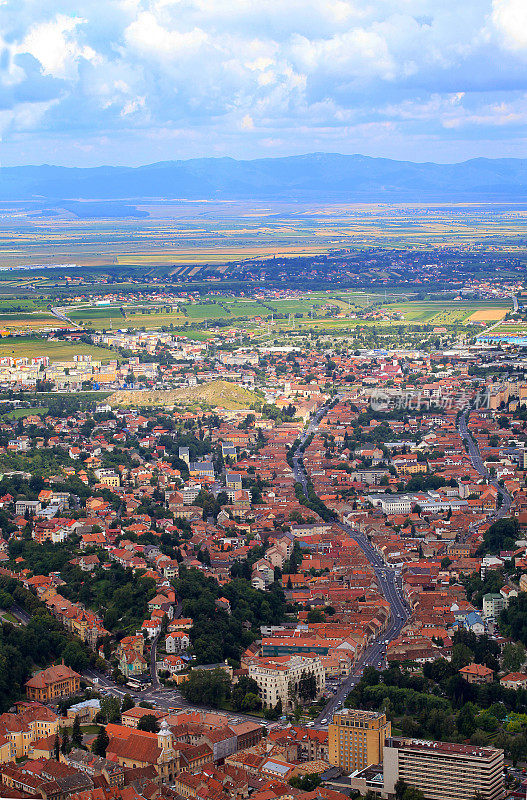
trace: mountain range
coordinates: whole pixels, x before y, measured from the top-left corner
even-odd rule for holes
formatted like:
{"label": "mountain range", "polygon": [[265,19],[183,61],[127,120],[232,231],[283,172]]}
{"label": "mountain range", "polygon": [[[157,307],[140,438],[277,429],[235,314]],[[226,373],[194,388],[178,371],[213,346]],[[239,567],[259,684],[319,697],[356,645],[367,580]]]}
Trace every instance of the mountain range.
{"label": "mountain range", "polygon": [[315,153],[298,156],[247,160],[227,158],[206,158],[161,162],[139,167],[117,167],[75,168],[44,165],[0,168],[0,201],[25,201],[39,203],[51,203],[61,200],[146,200],[157,199],[246,200],[314,202],[322,201],[413,202],[499,201],[506,202],[527,200],[527,159],[496,159],[478,158],[455,164],[420,163],[354,155]]}

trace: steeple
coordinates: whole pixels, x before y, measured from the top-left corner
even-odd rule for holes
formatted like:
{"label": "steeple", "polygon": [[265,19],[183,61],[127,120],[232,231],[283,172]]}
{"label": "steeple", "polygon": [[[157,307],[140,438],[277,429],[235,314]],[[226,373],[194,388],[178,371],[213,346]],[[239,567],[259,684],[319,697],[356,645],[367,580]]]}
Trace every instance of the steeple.
{"label": "steeple", "polygon": [[158,745],[164,753],[173,749],[173,735],[171,730],[166,721],[167,720],[163,720],[160,726],[160,729],[157,735]]}

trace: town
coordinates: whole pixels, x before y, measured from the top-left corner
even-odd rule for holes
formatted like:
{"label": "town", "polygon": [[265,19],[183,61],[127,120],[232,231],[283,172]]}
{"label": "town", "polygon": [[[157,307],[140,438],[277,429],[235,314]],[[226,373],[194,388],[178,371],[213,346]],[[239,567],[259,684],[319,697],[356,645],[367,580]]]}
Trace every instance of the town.
{"label": "town", "polygon": [[202,342],[177,331],[109,331],[91,336],[91,346],[108,349],[110,360],[97,360],[80,352],[84,334],[65,331],[74,355],[64,363],[45,354],[1,360],[5,397],[0,402],[0,658],[7,664],[0,687],[0,777],[5,796],[90,800],[176,798],[339,800],[343,798],[509,798],[525,796],[527,777],[519,765],[527,760],[527,533],[527,363],[517,346],[452,335],[433,348],[354,349],[343,337],[273,344],[242,328],[223,329]]}
{"label": "town", "polygon": [[0,2],[0,800],[527,800],[527,0],[264,0],[91,0]]}

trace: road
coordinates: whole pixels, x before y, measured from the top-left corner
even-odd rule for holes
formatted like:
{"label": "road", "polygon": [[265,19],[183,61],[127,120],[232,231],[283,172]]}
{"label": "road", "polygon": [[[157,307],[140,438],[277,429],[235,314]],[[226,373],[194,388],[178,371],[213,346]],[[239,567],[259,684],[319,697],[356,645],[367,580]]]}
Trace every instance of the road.
{"label": "road", "polygon": [[19,606],[15,604],[10,609],[10,613],[20,621],[23,625],[27,625],[32,616]]}
{"label": "road", "polygon": [[[501,505],[485,522],[493,522],[509,514],[512,501],[512,497],[508,491],[501,487],[496,479],[491,479],[490,474],[483,461],[477,445],[471,435],[467,423],[470,410],[468,410],[458,416],[458,432],[462,440],[467,441],[467,451],[473,466],[476,470],[483,478],[487,479],[489,484],[495,487],[502,499]],[[482,523],[471,524],[471,532],[474,532]]]}
{"label": "road", "polygon": [[[343,532],[355,540],[364,553],[371,565],[381,592],[390,605],[391,616],[388,628],[367,647],[355,665],[353,674],[338,686],[334,695],[329,700],[315,721],[315,726],[324,726],[329,722],[334,711],[343,705],[348,693],[360,679],[362,671],[366,666],[373,666],[377,668],[385,661],[387,643],[397,638],[410,615],[409,607],[404,596],[401,578],[397,571],[385,564],[382,558],[365,535],[351,526],[336,522]],[[305,430],[299,438],[300,444],[304,444],[309,435],[317,430],[319,423],[329,407],[328,403],[320,407]],[[305,491],[307,491],[307,478],[298,449],[293,455],[293,468],[295,480],[301,483]]]}
{"label": "road", "polygon": [[[103,694],[115,696],[121,701],[125,694],[129,694],[137,704],[143,701],[149,702],[158,709],[167,710],[175,708],[193,711],[208,711],[217,712],[219,708],[193,704],[185,700],[178,689],[169,689],[149,687],[141,691],[134,691],[127,687],[116,684],[113,680],[103,673],[90,668],[83,671],[82,676],[90,682],[97,681],[93,686]],[[247,720],[264,725],[266,721],[259,717],[253,716],[233,711],[230,715],[231,721],[240,720]]]}
{"label": "road", "polygon": [[160,686],[159,679],[158,679],[156,662],[157,656],[157,645],[161,634],[159,632],[153,639],[151,643],[149,661],[149,667],[151,683],[154,690],[158,690]]}
{"label": "road", "polygon": [[48,309],[51,314],[56,318],[62,322],[68,324],[76,329],[81,330],[82,326],[68,318],[62,310],[56,307],[52,307],[51,305],[48,305]]}

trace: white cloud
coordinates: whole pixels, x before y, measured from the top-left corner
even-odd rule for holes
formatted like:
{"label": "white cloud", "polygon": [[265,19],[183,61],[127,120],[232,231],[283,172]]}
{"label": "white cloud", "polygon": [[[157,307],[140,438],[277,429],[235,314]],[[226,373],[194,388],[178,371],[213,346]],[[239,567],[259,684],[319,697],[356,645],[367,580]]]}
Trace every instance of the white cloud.
{"label": "white cloud", "polygon": [[181,31],[164,27],[154,13],[146,11],[138,14],[136,18],[124,31],[124,39],[132,49],[157,58],[169,56],[172,60],[177,60],[183,55],[201,48],[207,41],[208,37],[205,31],[199,28],[194,28],[189,31]]}
{"label": "white cloud", "polygon": [[31,27],[19,48],[19,53],[28,53],[40,62],[43,73],[56,78],[74,78],[77,73],[78,62],[82,59],[95,63],[98,58],[96,53],[92,47],[80,44],[76,36],[77,27],[86,21],[85,19],[58,14],[55,18],[48,22],[38,23]]}
{"label": "white cloud", "polygon": [[506,46],[514,50],[522,50],[527,49],[527,2],[524,0],[493,0],[492,19],[495,26],[502,36]]}
{"label": "white cloud", "polygon": [[511,137],[524,119],[523,96],[527,91],[524,56],[527,51],[527,0],[363,0],[131,0],[19,0],[18,7],[0,1],[0,103],[4,143],[22,131],[34,131],[35,154],[44,134],[75,142],[76,150],[118,147],[123,140],[134,141],[145,162],[151,157],[148,141],[166,145],[166,158],[179,155],[172,148],[187,142],[196,156],[214,149],[243,157],[253,147],[303,149],[359,149],[373,138],[386,141],[388,156],[390,135],[408,139],[408,155],[418,157],[412,142],[437,141],[453,130],[481,128],[483,136],[498,128]]}

